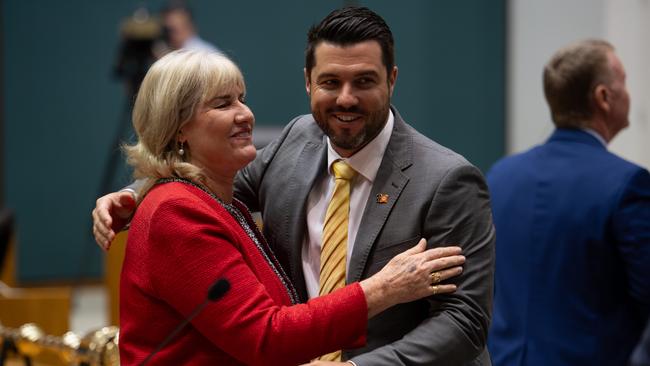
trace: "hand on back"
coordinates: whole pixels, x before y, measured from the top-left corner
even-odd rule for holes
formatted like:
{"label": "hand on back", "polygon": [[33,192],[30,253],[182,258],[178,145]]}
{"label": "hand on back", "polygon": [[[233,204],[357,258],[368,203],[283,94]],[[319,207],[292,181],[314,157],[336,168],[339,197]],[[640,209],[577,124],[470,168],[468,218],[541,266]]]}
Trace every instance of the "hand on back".
{"label": "hand on back", "polygon": [[136,207],[136,201],[133,193],[128,191],[115,192],[110,193],[97,199],[95,208],[92,212],[93,222],[93,234],[98,245],[104,250],[108,250],[117,232],[126,226]]}

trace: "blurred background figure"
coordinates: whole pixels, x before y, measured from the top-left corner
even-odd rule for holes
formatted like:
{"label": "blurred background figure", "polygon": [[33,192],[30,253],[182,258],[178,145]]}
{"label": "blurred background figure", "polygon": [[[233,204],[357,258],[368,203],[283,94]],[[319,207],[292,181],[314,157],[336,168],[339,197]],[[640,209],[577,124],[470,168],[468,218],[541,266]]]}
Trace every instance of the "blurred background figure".
{"label": "blurred background figure", "polygon": [[160,13],[160,18],[151,15],[149,9],[145,6],[138,7],[131,16],[122,21],[120,28],[121,38],[121,44],[115,68],[115,73],[117,77],[125,81],[127,95],[131,102],[143,78],[152,63],[170,51],[182,48],[220,52],[215,46],[199,37],[196,27],[193,22],[192,13],[183,1],[171,1],[164,6]]}
{"label": "blurred background figure", "polygon": [[201,50],[220,52],[218,48],[212,44],[202,39],[198,34],[197,29],[193,21],[193,17],[190,8],[186,5],[184,1],[171,1],[163,9],[161,13],[163,29],[163,35],[165,42],[170,50],[184,49]]}
{"label": "blurred background figure", "polygon": [[539,365],[571,366],[590,365],[627,365],[634,348],[639,341],[650,310],[650,175],[647,170],[608,151],[607,145],[618,133],[629,125],[628,115],[630,106],[625,70],[611,43],[598,40],[576,42],[556,52],[544,69],[544,91],[556,129],[545,143],[530,150],[498,161],[488,174],[495,226],[497,231],[495,292],[493,321],[488,340],[494,366]]}

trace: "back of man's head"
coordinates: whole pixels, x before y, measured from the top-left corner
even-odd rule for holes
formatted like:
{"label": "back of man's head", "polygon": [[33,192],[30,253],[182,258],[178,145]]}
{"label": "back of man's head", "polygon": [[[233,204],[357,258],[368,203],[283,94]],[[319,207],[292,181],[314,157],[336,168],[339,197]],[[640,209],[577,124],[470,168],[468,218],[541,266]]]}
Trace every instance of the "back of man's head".
{"label": "back of man's head", "polygon": [[553,121],[558,128],[577,128],[588,127],[594,112],[593,92],[598,84],[608,84],[612,77],[611,66],[609,62],[608,54],[614,51],[614,47],[608,42],[601,40],[585,40],[567,46],[556,52],[544,68],[543,79],[545,96],[551,111]]}
{"label": "back of man's head", "polygon": [[389,76],[394,66],[394,42],[391,30],[382,17],[365,7],[346,7],[333,11],[318,24],[311,27],[308,33],[308,41],[305,53],[306,58],[305,65],[308,76],[315,64],[315,49],[322,42],[328,42],[340,46],[347,46],[366,41],[378,41],[382,51],[382,60]]}

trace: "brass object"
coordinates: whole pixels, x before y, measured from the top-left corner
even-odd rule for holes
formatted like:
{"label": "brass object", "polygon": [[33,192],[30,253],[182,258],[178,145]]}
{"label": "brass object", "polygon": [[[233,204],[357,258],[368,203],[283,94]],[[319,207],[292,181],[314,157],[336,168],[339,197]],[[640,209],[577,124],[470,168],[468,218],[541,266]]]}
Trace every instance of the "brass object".
{"label": "brass object", "polygon": [[73,332],[67,332],[60,337],[45,334],[39,327],[32,323],[26,323],[18,329],[9,328],[0,325],[0,338],[14,343],[19,354],[31,358],[37,356],[46,349],[55,352],[64,363],[72,365],[85,364],[91,366],[119,366],[119,351],[118,346],[119,328],[114,326],[105,327],[90,332],[81,338]]}
{"label": "brass object", "polygon": [[64,347],[61,349],[60,356],[63,360],[65,362],[70,364],[77,360],[77,352],[81,344],[81,340],[79,336],[74,332],[68,331],[61,337],[61,342]]}
{"label": "brass object", "polygon": [[103,366],[119,366],[119,351],[118,346],[119,328],[114,326],[109,327],[104,327],[96,331],[89,333],[81,339],[81,343],[77,354],[83,355],[81,361],[94,365]]}
{"label": "brass object", "polygon": [[32,323],[28,323],[21,326],[18,331],[19,336],[15,343],[18,350],[21,354],[26,356],[32,358],[36,356],[41,353],[41,348],[39,344],[44,340],[45,334],[39,327]]}

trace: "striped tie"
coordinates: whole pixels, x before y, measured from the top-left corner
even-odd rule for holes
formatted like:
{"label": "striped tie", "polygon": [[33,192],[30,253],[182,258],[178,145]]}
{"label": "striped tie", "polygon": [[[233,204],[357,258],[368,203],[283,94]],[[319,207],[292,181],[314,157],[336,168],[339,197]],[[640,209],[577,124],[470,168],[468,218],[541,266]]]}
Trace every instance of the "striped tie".
{"label": "striped tie", "polygon": [[[331,165],[335,176],[335,185],[331,201],[328,207],[324,223],[321,252],[320,277],[320,295],[325,295],[345,286],[348,230],[348,220],[350,205],[350,182],[357,172],[342,160],[338,160]],[[341,361],[341,350],[320,357],[319,359],[325,361]]]}

